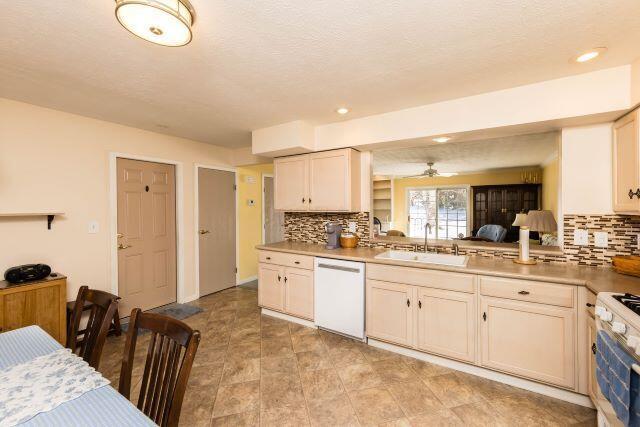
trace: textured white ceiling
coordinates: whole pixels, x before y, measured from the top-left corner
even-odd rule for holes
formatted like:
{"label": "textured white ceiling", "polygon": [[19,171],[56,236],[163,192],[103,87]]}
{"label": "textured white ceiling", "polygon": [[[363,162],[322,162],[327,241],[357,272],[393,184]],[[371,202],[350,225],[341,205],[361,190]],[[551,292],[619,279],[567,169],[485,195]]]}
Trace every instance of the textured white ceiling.
{"label": "textured white ceiling", "polygon": [[[249,0],[191,0],[197,12],[193,43],[183,48],[169,48],[152,45],[123,30],[114,17],[114,0],[54,1],[8,1],[3,1],[0,16],[0,96],[221,145],[234,146],[250,145],[250,130],[299,119],[323,123],[378,113],[625,64],[640,56],[640,0],[592,0],[570,1],[548,0],[325,0],[321,1]],[[596,62],[578,65],[568,59],[589,47],[607,45],[610,51]],[[333,112],[337,106],[348,105],[353,112],[341,119]]]}
{"label": "textured white ceiling", "polygon": [[377,175],[398,176],[407,176],[418,175],[428,168],[427,163],[434,162],[434,167],[438,172],[469,173],[506,168],[533,166],[538,166],[552,158],[558,153],[558,141],[556,132],[460,142],[452,141],[448,143],[392,150],[373,151],[373,173]]}

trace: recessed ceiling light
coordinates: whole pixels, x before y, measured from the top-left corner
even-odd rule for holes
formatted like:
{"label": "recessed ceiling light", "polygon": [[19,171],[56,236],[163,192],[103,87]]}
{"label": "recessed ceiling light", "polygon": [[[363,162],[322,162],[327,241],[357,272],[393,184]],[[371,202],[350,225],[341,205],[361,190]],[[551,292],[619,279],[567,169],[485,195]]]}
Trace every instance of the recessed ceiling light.
{"label": "recessed ceiling light", "polygon": [[344,107],[341,107],[336,110],[337,113],[343,115],[348,113],[349,111],[349,109]]}
{"label": "recessed ceiling light", "polygon": [[156,44],[175,47],[188,44],[192,38],[192,28],[195,12],[188,0],[116,0],[116,16],[121,25],[130,32],[139,37]]}
{"label": "recessed ceiling light", "polygon": [[440,137],[433,138],[433,140],[434,142],[443,143],[447,142],[452,139],[450,138],[452,137],[442,136]]}
{"label": "recessed ceiling light", "polygon": [[604,53],[607,49],[604,47],[599,47],[590,50],[579,55],[575,58],[575,62],[582,63],[587,62],[596,58]]}

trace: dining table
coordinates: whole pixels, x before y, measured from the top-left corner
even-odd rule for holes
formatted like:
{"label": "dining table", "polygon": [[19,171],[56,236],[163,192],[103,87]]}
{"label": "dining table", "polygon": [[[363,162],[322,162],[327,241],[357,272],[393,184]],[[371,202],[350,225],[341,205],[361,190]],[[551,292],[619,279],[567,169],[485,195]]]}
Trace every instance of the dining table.
{"label": "dining table", "polygon": [[[49,411],[39,413],[20,425],[25,426],[110,426],[154,426],[155,424],[137,408],[110,385],[105,385],[87,392],[76,398],[65,402]],[[28,326],[0,334],[0,372],[17,365],[28,363],[37,358],[64,348],[59,343],[38,326]],[[4,425],[1,418],[0,425]]]}

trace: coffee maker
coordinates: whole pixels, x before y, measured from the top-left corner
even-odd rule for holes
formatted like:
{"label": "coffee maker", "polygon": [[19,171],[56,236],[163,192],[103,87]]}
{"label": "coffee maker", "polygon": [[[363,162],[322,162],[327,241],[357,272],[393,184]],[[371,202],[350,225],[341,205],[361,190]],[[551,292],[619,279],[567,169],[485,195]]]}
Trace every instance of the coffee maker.
{"label": "coffee maker", "polygon": [[338,222],[329,222],[325,224],[325,229],[327,236],[327,240],[326,249],[335,249],[340,248],[340,237],[342,230],[342,225]]}

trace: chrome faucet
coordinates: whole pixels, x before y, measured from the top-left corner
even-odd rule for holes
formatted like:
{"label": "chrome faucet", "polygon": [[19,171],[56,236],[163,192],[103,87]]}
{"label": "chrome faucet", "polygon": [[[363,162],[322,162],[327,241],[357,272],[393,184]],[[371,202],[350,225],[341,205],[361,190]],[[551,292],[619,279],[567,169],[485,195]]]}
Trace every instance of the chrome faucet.
{"label": "chrome faucet", "polygon": [[424,251],[425,253],[428,252],[428,233],[431,232],[432,227],[430,223],[426,222],[428,223],[425,223],[424,244]]}

